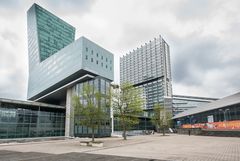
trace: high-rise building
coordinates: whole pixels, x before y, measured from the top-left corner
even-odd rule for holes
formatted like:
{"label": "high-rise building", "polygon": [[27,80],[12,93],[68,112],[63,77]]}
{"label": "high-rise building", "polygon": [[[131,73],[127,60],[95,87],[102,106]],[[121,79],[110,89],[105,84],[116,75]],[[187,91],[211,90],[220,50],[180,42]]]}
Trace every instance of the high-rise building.
{"label": "high-rise building", "polygon": [[149,110],[153,109],[154,105],[158,103],[164,105],[165,109],[171,110],[172,106],[171,102],[172,94],[171,74],[170,55],[169,46],[163,38],[160,35],[159,37],[132,51],[124,56],[120,58],[120,83],[128,82],[132,83],[135,87],[139,87],[143,89],[143,96],[146,101],[145,110]]}

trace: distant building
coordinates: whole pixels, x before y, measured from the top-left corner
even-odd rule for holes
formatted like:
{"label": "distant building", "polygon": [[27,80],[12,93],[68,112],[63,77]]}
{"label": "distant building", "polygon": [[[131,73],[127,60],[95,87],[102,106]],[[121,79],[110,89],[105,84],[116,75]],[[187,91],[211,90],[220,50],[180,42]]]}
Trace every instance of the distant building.
{"label": "distant building", "polygon": [[174,116],[177,115],[177,114],[190,109],[195,108],[202,105],[206,103],[210,103],[210,102],[218,100],[217,98],[200,97],[193,96],[177,95],[173,95],[173,114]]}
{"label": "distant building", "polygon": [[153,109],[154,105],[158,103],[163,105],[167,109],[171,111],[172,106],[171,102],[172,94],[171,74],[170,55],[169,46],[161,36],[159,37],[134,50],[124,56],[120,58],[120,83],[128,82],[132,83],[136,87],[143,88],[143,97],[146,101],[145,110],[150,111]]}
{"label": "distant building", "polygon": [[178,127],[187,128],[200,128],[204,129],[223,130],[240,130],[240,92],[237,93],[209,103],[203,104],[197,107],[198,108],[193,108],[180,113],[174,116],[173,119],[175,121],[175,125]]}

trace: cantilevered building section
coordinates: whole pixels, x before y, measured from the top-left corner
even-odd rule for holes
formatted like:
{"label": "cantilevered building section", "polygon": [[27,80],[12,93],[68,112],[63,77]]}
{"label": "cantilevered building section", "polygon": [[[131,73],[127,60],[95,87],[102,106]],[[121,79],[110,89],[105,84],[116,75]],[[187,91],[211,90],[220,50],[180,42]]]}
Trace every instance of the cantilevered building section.
{"label": "cantilevered building section", "polygon": [[158,37],[142,46],[120,58],[120,83],[129,82],[135,85],[134,86],[143,88],[144,92],[144,97],[146,100],[146,109],[153,109],[155,103],[159,103],[164,105],[167,109],[171,110],[172,106],[171,101],[172,94],[171,73],[170,57],[169,46],[161,36]]}

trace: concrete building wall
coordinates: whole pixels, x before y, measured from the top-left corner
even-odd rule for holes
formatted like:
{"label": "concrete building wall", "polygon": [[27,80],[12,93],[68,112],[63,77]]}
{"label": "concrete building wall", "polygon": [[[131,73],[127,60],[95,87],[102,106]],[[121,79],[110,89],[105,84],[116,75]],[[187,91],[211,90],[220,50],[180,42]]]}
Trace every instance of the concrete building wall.
{"label": "concrete building wall", "polygon": [[66,115],[65,119],[66,117],[65,124],[65,135],[66,137],[70,137],[74,136],[74,109],[73,109],[71,104],[72,102],[71,103],[72,97],[72,88],[70,88],[67,90],[66,107]]}

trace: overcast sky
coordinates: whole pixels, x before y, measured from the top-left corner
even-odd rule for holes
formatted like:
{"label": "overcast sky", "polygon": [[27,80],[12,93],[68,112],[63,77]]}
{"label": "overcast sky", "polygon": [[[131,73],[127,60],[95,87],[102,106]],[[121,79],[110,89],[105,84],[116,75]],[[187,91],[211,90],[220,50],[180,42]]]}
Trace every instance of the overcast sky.
{"label": "overcast sky", "polygon": [[215,97],[223,97],[234,93],[240,91],[240,0],[130,0],[43,0],[39,1],[29,0],[0,0],[0,97],[26,100],[27,91],[28,71],[27,34],[27,17],[26,13],[28,9],[35,2],[66,21],[76,27],[76,38],[83,35],[113,53],[115,57],[115,82],[119,83],[119,57],[123,55],[160,35],[162,35],[170,47],[173,83],[173,94]]}

